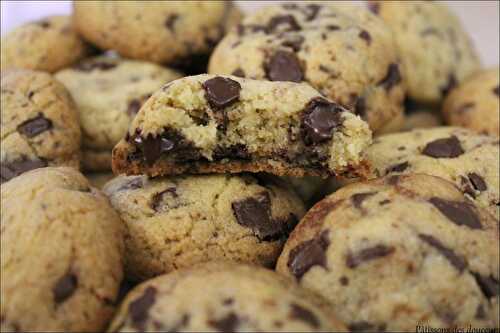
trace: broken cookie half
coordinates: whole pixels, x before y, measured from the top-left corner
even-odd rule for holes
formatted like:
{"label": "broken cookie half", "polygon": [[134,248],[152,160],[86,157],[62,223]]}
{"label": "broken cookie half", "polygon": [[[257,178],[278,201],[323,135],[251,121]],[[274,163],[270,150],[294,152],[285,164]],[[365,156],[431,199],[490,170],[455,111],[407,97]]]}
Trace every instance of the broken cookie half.
{"label": "broken cookie half", "polygon": [[371,132],[366,122],[339,105],[328,100],[306,83],[258,81],[230,76],[199,75],[180,79],[167,84],[153,95],[143,106],[133,121],[125,138],[121,140],[113,150],[113,169],[115,173],[144,174],[151,176],[187,173],[211,173],[268,172],[276,175],[301,176],[308,175],[325,177],[346,174],[357,175],[364,174],[366,166],[362,159],[362,152],[371,142]]}

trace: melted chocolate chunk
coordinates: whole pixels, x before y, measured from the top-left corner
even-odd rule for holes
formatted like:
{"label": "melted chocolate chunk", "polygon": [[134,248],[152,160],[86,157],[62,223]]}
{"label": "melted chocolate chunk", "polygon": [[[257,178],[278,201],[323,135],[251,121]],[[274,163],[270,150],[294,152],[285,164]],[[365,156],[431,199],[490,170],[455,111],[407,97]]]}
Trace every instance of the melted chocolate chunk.
{"label": "melted chocolate chunk", "polygon": [[76,289],[78,284],[77,276],[71,273],[69,273],[59,278],[59,279],[54,286],[52,290],[55,303],[61,303],[68,299],[68,298],[72,296]]}
{"label": "melted chocolate chunk", "polygon": [[84,61],[77,64],[73,67],[76,70],[87,72],[93,71],[94,69],[98,69],[104,71],[112,69],[116,67],[117,65],[113,63],[106,62],[90,61]]}
{"label": "melted chocolate chunk", "polygon": [[491,91],[494,91],[492,92],[498,96],[500,96],[500,92],[499,89],[500,91],[500,86],[498,85]]}
{"label": "melted chocolate chunk", "polygon": [[150,207],[156,212],[160,211],[161,206],[162,202],[164,196],[168,194],[177,199],[178,195],[175,187],[170,187],[166,189],[153,195],[150,203]]}
{"label": "melted chocolate chunk", "polygon": [[428,143],[423,149],[422,154],[432,157],[437,158],[454,158],[459,156],[463,154],[464,152],[460,142],[456,136],[452,136],[448,138],[438,139]]}
{"label": "melted chocolate chunk", "polygon": [[276,51],[271,57],[266,65],[265,64],[266,76],[270,81],[282,81],[301,82],[304,78],[304,77],[299,60],[295,54],[290,52],[284,51]]}
{"label": "melted chocolate chunk", "polygon": [[450,74],[448,77],[448,79],[447,84],[443,87],[441,89],[441,94],[443,97],[447,95],[453,88],[457,86],[458,82],[454,74]]}
{"label": "melted chocolate chunk", "polygon": [[366,119],[366,99],[363,97],[358,97],[356,100],[356,101],[354,109],[355,112],[354,113],[359,116],[363,119]]}
{"label": "melted chocolate chunk", "polygon": [[409,166],[409,165],[408,161],[406,161],[401,163],[393,165],[387,168],[385,172],[387,173],[385,174],[396,172],[402,172],[406,170]]}
{"label": "melted chocolate chunk", "polygon": [[[267,29],[267,33],[273,33],[279,29],[283,32],[284,31],[297,31],[301,29],[301,27],[300,26],[292,15],[283,15],[281,16],[276,16],[272,17],[268,24]],[[285,28],[284,29],[281,27],[285,26]]]}
{"label": "melted chocolate chunk", "polygon": [[450,263],[453,266],[460,272],[465,271],[463,270],[468,266],[464,259],[455,254],[455,252],[441,243],[438,239],[430,235],[423,234],[419,234],[419,238],[423,241],[429,245],[433,247],[445,257]]}
{"label": "melted chocolate chunk", "polygon": [[205,91],[205,96],[208,102],[212,108],[217,109],[221,109],[229,106],[233,104],[239,100],[240,94],[241,86],[238,82],[231,79],[217,76],[204,82],[203,87]]}
{"label": "melted chocolate chunk", "polygon": [[302,118],[301,130],[305,143],[309,145],[326,141],[332,138],[334,128],[340,126],[342,122],[341,115],[342,108],[337,104],[330,102],[325,99],[319,97],[312,99],[306,106]]}
{"label": "melted chocolate chunk", "polygon": [[481,176],[476,173],[468,173],[468,177],[475,190],[479,191],[480,192],[487,190],[487,186],[484,180]]}
{"label": "melted chocolate chunk", "polygon": [[359,34],[358,36],[362,39],[365,40],[368,45],[372,44],[371,43],[371,36],[366,30],[362,30]]}
{"label": "melted chocolate chunk", "polygon": [[444,215],[452,222],[458,225],[464,225],[472,229],[482,229],[479,217],[476,212],[474,207],[471,203],[463,201],[452,201],[436,197],[432,197],[429,201]]}
{"label": "melted chocolate chunk", "polygon": [[379,80],[378,85],[382,86],[388,91],[392,89],[393,87],[401,82],[401,75],[400,73],[398,64],[391,63],[388,68],[386,76],[380,81]]}
{"label": "melted chocolate chunk", "polygon": [[312,239],[302,243],[293,248],[290,252],[287,264],[289,271],[299,280],[314,266],[320,266],[326,268],[327,259],[326,255],[326,251],[330,243],[328,237],[329,231],[325,230]]}
{"label": "melted chocolate chunk", "polygon": [[128,305],[128,309],[131,320],[135,328],[142,331],[145,329],[145,325],[149,315],[149,310],[155,302],[157,290],[153,287],[148,287],[144,292],[142,296],[136,299]]}
{"label": "melted chocolate chunk", "polygon": [[367,192],[365,193],[358,193],[351,196],[351,199],[353,204],[355,208],[360,209],[362,204],[364,200],[376,194],[376,192]]}
{"label": "melted chocolate chunk", "polygon": [[477,283],[485,297],[489,299],[498,295],[499,295],[500,288],[499,281],[497,280],[492,276],[483,276],[478,273],[472,272],[471,272],[473,275]]}
{"label": "melted chocolate chunk", "polygon": [[391,246],[388,246],[380,244],[373,247],[364,249],[355,254],[348,253],[346,257],[346,265],[351,269],[355,268],[364,262],[376,259],[390,255],[395,252],[395,248]]}
{"label": "melted chocolate chunk", "polygon": [[224,317],[220,319],[215,320],[211,320],[207,323],[221,332],[235,332],[239,325],[240,321],[238,317],[234,312],[230,312],[229,314]]}
{"label": "melted chocolate chunk", "polygon": [[235,76],[243,78],[245,77],[245,72],[240,68],[238,68],[232,72],[232,75]]}
{"label": "melted chocolate chunk", "polygon": [[36,117],[27,120],[17,126],[17,131],[21,134],[26,136],[30,138],[34,137],[46,131],[52,129],[53,125],[51,120],[44,117],[43,113],[39,113]]}
{"label": "melted chocolate chunk", "polygon": [[174,31],[174,27],[175,23],[179,18],[179,15],[175,14],[172,14],[168,16],[165,21],[165,27],[169,30]]}
{"label": "melted chocolate chunk", "polygon": [[48,166],[46,162],[42,160],[29,160],[24,159],[5,163],[0,163],[0,183],[5,182],[15,177],[20,175],[25,172],[35,169],[44,167]]}
{"label": "melted chocolate chunk", "polygon": [[291,305],[290,318],[292,319],[296,319],[302,321],[315,328],[317,328],[321,325],[317,317],[309,310],[297,304],[293,303]]}

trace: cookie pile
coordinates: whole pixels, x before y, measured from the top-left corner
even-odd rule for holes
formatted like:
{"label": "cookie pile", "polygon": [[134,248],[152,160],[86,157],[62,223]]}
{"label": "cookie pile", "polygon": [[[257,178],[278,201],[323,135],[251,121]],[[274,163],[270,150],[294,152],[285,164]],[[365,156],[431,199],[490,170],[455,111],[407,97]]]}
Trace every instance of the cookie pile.
{"label": "cookie pile", "polygon": [[413,331],[418,327],[499,329],[500,114],[498,68],[484,69],[461,23],[444,5],[421,1],[368,1],[364,7],[320,2],[269,4],[245,17],[231,1],[156,2],[74,1],[72,16],[56,16],[23,25],[1,38],[1,280],[0,331],[108,331],[112,332],[245,331]]}

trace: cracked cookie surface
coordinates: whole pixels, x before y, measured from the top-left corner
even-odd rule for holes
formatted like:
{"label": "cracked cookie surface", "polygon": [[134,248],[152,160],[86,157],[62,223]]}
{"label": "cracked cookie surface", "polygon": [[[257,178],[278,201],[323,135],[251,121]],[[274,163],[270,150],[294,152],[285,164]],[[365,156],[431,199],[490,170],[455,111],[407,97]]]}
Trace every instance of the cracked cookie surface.
{"label": "cracked cookie surface", "polygon": [[229,76],[199,75],[172,81],[154,94],[144,105],[134,119],[125,138],[113,149],[113,169],[115,173],[159,175],[166,175],[186,173],[266,172],[278,175],[301,176],[307,175],[326,176],[334,174],[355,173],[362,172],[365,166],[360,156],[371,140],[371,132],[365,122],[339,105],[327,100],[306,83],[260,81]]}
{"label": "cracked cookie surface", "polygon": [[225,74],[257,79],[267,79],[273,81],[307,82],[328,98],[359,115],[369,123],[371,129],[375,132],[391,119],[402,113],[402,104],[405,92],[395,44],[391,32],[380,19],[365,9],[321,3],[287,3],[276,6],[267,6],[245,18],[242,23],[228,33],[215,49],[209,64],[209,74]]}
{"label": "cracked cookie surface", "polygon": [[195,175],[164,178],[149,179],[145,176],[120,176],[105,185],[104,191],[110,199],[112,205],[119,213],[126,226],[126,260],[125,267],[128,277],[141,280],[197,263],[219,259],[233,260],[268,266],[273,266],[289,233],[304,214],[304,207],[299,198],[277,179],[271,176],[263,175],[254,177],[249,175]]}
{"label": "cracked cookie surface", "polygon": [[2,331],[98,331],[104,329],[113,314],[122,274],[123,236],[120,218],[100,191],[90,187],[86,179],[76,170],[66,167],[36,169],[1,185],[1,283],[0,326]]}
{"label": "cracked cookie surface", "polygon": [[499,67],[481,71],[469,77],[448,95],[443,104],[443,114],[449,125],[468,128],[476,132],[498,137],[500,136],[500,129],[499,125],[500,119],[500,98],[499,75]]}
{"label": "cracked cookie surface", "polygon": [[421,174],[389,176],[371,181],[361,182],[346,186],[315,205],[305,216],[290,236],[278,261],[277,271],[294,278],[303,286],[323,296],[329,301],[340,320],[344,320],[351,331],[413,331],[417,325],[448,328],[455,327],[498,327],[499,295],[499,243],[498,222],[487,212],[467,200],[453,184],[440,178]]}
{"label": "cracked cookie surface", "polygon": [[1,73],[1,129],[0,182],[5,182],[28,170],[48,166],[68,166],[79,168],[81,134],[76,108],[67,90],[48,73],[25,70],[8,70]]}
{"label": "cracked cookie surface", "polygon": [[429,1],[370,1],[369,6],[371,10],[384,20],[393,32],[399,51],[402,65],[401,70],[404,74],[409,96],[418,102],[438,104],[454,86],[461,82],[469,75],[480,68],[480,61],[469,37],[456,16],[444,5]]}
{"label": "cracked cookie surface", "polygon": [[82,166],[85,170],[102,171],[111,170],[111,151],[114,146],[126,133],[130,122],[137,113],[142,105],[155,91],[168,82],[181,77],[180,73],[152,63],[122,59],[110,56],[99,56],[84,60],[71,68],[65,69],[56,73],[55,77],[68,89],[76,104],[82,130]]}
{"label": "cracked cookie surface", "polygon": [[68,66],[83,58],[91,53],[91,49],[76,32],[73,28],[70,16],[50,16],[38,21],[31,22],[14,29],[3,37],[1,41],[1,67],[2,71],[11,68],[27,69],[51,72],[51,73]]}
{"label": "cracked cookie surface", "polygon": [[225,262],[212,262],[157,277],[141,284],[130,293],[122,304],[118,313],[110,327],[110,332],[132,332],[149,331],[158,332],[173,331],[262,332],[306,332],[346,331],[346,329],[324,305],[318,303],[311,295],[291,281],[270,270],[254,266]]}
{"label": "cracked cookie surface", "polygon": [[443,178],[454,183],[467,197],[486,209],[496,218],[500,220],[499,205],[500,201],[499,148],[498,138],[477,134],[469,130],[456,127],[441,127],[435,128],[415,130],[404,133],[398,133],[381,136],[375,139],[373,145],[366,150],[365,156],[373,171],[372,177],[380,177],[388,174],[415,173],[423,173]]}

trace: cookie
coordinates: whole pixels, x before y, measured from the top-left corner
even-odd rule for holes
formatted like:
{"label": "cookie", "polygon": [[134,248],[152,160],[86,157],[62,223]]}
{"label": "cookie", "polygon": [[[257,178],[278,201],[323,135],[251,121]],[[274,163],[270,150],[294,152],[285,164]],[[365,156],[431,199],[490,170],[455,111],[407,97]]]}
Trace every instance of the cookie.
{"label": "cookie", "polygon": [[48,166],[69,166],[79,168],[80,130],[77,113],[73,101],[65,88],[48,73],[25,70],[2,71],[1,80],[1,129],[0,182],[5,182],[28,170]]}
{"label": "cookie", "polygon": [[82,141],[83,151],[82,164],[85,170],[100,171],[111,169],[111,150],[121,138],[125,136],[130,122],[137,113],[144,102],[154,92],[167,82],[178,78],[182,75],[177,72],[152,63],[124,59],[108,56],[99,56],[82,61],[75,66],[58,72],[55,76],[70,92],[78,108],[83,137]]}
{"label": "cookie", "polygon": [[454,86],[461,82],[469,75],[480,68],[479,59],[469,37],[457,17],[444,5],[429,1],[370,1],[369,5],[372,11],[380,17],[393,31],[400,54],[402,66],[401,70],[404,74],[409,96],[418,102],[438,104]]}
{"label": "cookie", "polygon": [[357,171],[365,166],[359,156],[371,141],[371,133],[366,123],[337,104],[325,99],[322,95],[305,83],[259,81],[231,76],[198,75],[180,79],[167,84],[148,100],[134,119],[125,138],[113,149],[113,169],[115,173],[159,175],[168,175],[185,173],[266,172],[282,176],[324,176]]}
{"label": "cookie", "polygon": [[498,137],[500,136],[499,121],[500,123],[499,78],[499,67],[481,71],[468,78],[448,95],[443,104],[443,114],[448,124],[454,126],[464,127],[480,133]]}
{"label": "cookie", "polygon": [[228,74],[256,79],[265,79],[276,81],[308,82],[325,96],[359,115],[369,123],[371,129],[375,132],[391,119],[401,113],[405,91],[395,44],[391,32],[381,20],[367,10],[357,7],[335,6],[318,3],[301,4],[288,3],[278,6],[267,6],[244,19],[241,25],[229,32],[219,44],[211,57],[209,65],[209,74]]}
{"label": "cookie", "polygon": [[224,262],[213,262],[158,277],[143,283],[134,289],[120,306],[120,310],[110,326],[110,332],[139,332],[143,331],[160,332],[196,331],[201,332],[305,332],[346,331],[345,326],[339,322],[329,310],[315,300],[313,296],[300,288],[294,282],[266,269],[247,265]]}
{"label": "cookie", "polygon": [[253,263],[270,267],[274,265],[288,234],[305,213],[303,205],[299,198],[283,184],[276,179],[263,175],[258,178],[247,175],[188,175],[178,177],[149,179],[145,176],[118,177],[105,185],[104,191],[108,196],[113,207],[118,211],[126,225],[126,252],[125,267],[127,276],[135,280],[142,280],[180,268],[211,260],[223,259]]}
{"label": "cookie", "polygon": [[366,150],[366,158],[373,169],[372,177],[380,177],[388,174],[413,173],[422,173],[440,177],[452,182],[469,198],[488,211],[499,219],[500,198],[499,163],[498,157],[500,153],[498,138],[480,135],[465,129],[450,127],[440,127],[436,128],[416,130],[405,133],[397,133],[376,138],[372,146]]}
{"label": "cookie", "polygon": [[0,328],[2,332],[9,331],[23,332],[32,331],[103,331],[112,315],[122,276],[123,236],[120,218],[102,193],[91,187],[85,178],[76,170],[66,167],[49,167],[31,171],[1,185],[1,284]]}
{"label": "cookie", "polygon": [[277,270],[286,276],[293,277],[304,287],[321,295],[329,301],[338,317],[346,323],[351,331],[414,331],[417,326],[440,328],[467,327],[498,327],[499,295],[499,240],[498,225],[492,216],[466,199],[453,184],[440,178],[426,175],[413,174],[390,176],[375,180],[357,183],[345,187],[326,198],[311,209],[291,234],[278,261]]}
{"label": "cookie", "polygon": [[108,182],[115,177],[114,176],[111,172],[96,172],[92,173],[86,173],[84,174],[87,179],[91,185],[92,186],[99,189],[102,189],[107,182]]}
{"label": "cookie", "polygon": [[193,60],[202,61],[207,59],[207,55],[218,41],[222,38],[228,25],[236,24],[240,16],[238,9],[229,1],[191,1],[187,2],[179,1],[151,1],[129,2],[107,1],[75,1],[73,5],[73,15],[76,28],[82,36],[104,50],[115,50],[124,57],[174,65],[189,66]]}
{"label": "cookie", "polygon": [[70,16],[50,16],[38,21],[30,22],[16,28],[1,38],[1,71],[11,68],[29,69],[33,70],[46,71],[51,73],[69,66],[88,55],[92,52],[91,47],[83,41],[73,28]]}

